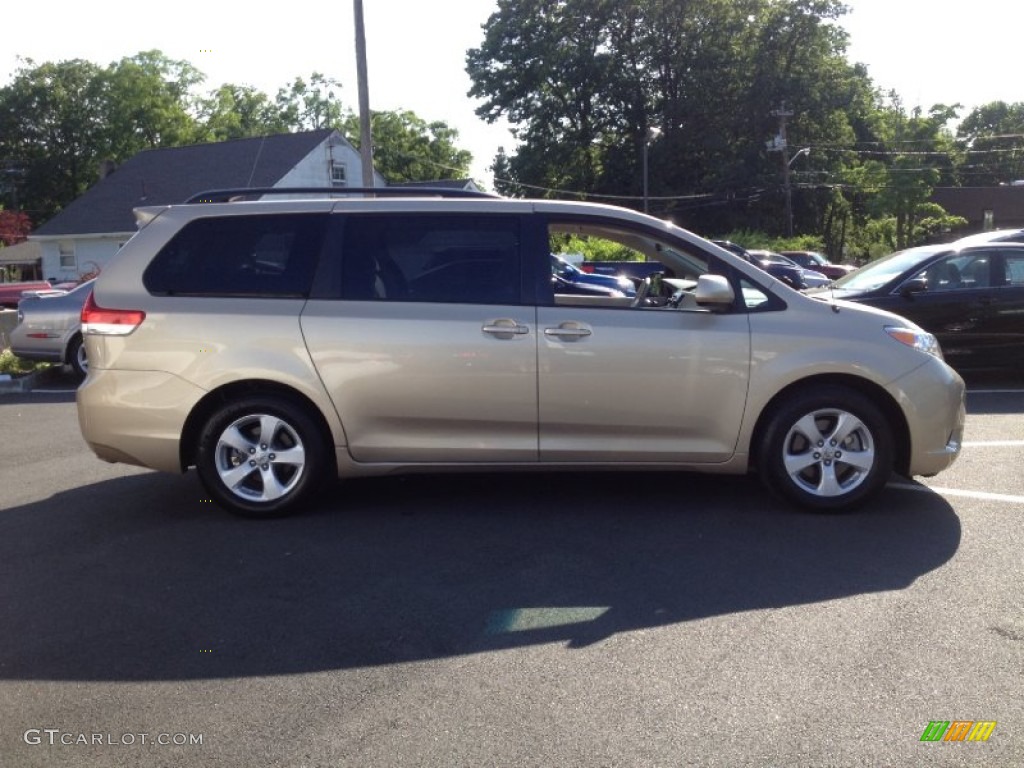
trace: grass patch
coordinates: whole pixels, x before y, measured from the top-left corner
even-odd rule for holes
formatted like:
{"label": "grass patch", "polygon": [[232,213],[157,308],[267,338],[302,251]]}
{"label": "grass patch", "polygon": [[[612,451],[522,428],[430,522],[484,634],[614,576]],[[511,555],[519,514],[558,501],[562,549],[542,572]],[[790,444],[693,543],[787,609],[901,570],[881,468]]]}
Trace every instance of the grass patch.
{"label": "grass patch", "polygon": [[0,351],[0,374],[6,374],[17,375],[26,374],[45,369],[52,365],[46,362],[24,360],[15,356],[10,349],[4,349]]}

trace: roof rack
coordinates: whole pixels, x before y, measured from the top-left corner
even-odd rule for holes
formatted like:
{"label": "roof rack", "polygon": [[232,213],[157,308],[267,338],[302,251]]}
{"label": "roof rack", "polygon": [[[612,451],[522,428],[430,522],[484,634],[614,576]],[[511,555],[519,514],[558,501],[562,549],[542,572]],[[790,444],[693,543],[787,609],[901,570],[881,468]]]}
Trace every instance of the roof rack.
{"label": "roof rack", "polygon": [[335,196],[364,195],[397,197],[485,198],[495,199],[501,196],[475,190],[429,187],[251,187],[238,188],[213,189],[198,193],[186,199],[184,204],[233,202],[267,195],[314,194]]}

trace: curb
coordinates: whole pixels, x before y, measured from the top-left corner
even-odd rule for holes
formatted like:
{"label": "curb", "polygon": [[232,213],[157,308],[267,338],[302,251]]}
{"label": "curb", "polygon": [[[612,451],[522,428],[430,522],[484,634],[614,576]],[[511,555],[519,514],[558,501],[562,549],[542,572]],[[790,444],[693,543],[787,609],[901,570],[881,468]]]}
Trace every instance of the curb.
{"label": "curb", "polygon": [[46,371],[37,371],[26,375],[15,378],[7,374],[0,374],[0,394],[9,393],[19,393],[31,391],[40,375]]}

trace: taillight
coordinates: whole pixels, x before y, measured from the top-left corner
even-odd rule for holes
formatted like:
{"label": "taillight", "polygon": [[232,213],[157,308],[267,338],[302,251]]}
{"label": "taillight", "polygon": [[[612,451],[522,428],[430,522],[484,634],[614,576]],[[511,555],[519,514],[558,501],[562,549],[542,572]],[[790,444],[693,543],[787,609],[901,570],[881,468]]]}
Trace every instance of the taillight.
{"label": "taillight", "polygon": [[145,312],[138,310],[108,309],[103,308],[96,304],[93,293],[91,291],[83,306],[81,314],[82,332],[86,334],[109,335],[119,336],[131,334],[145,319]]}

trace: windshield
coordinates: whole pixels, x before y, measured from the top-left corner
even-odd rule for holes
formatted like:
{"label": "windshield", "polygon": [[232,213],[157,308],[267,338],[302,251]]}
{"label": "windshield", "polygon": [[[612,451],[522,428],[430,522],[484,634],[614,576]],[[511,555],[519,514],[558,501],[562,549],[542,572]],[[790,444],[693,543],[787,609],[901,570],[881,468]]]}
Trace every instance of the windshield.
{"label": "windshield", "polygon": [[876,289],[890,282],[905,272],[946,248],[942,247],[920,247],[897,252],[869,264],[834,282],[834,288],[856,291],[868,291]]}

